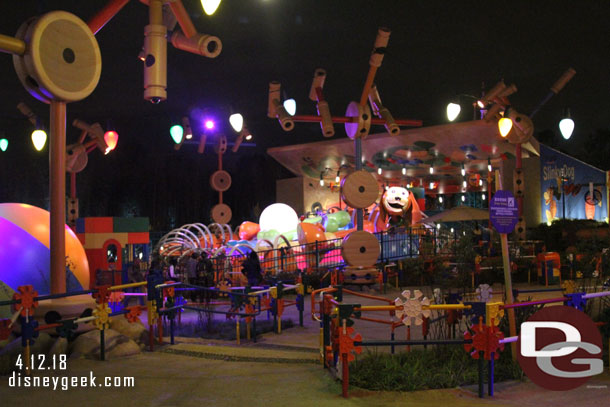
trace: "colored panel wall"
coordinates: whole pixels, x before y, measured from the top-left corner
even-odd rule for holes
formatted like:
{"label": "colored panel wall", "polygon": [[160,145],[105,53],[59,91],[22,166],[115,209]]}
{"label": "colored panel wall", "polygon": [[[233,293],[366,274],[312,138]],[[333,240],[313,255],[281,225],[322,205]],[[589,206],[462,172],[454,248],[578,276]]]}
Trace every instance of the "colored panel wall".
{"label": "colored panel wall", "polygon": [[128,244],[148,244],[150,241],[149,233],[147,232],[139,232],[137,233],[128,233]]}
{"label": "colored panel wall", "polygon": [[76,221],[76,233],[85,233],[85,218],[78,218]]}
{"label": "colored panel wall", "polygon": [[113,220],[113,231],[118,233],[143,232],[149,232],[149,219],[146,217],[142,217],[124,218],[114,217]]}
{"label": "colored panel wall", "polygon": [[128,233],[87,233],[85,236],[85,241],[84,245],[85,249],[97,249],[102,248],[104,244],[107,240],[114,239],[118,241],[122,246],[128,244]]}
{"label": "colored panel wall", "polygon": [[540,166],[541,194],[542,221],[546,222],[563,218],[565,208],[565,219],[591,219],[599,221],[604,221],[607,215],[607,201],[606,176],[605,172],[541,144],[540,148],[541,160]]}
{"label": "colored panel wall", "polygon": [[85,233],[109,233],[113,231],[113,218],[109,217],[86,217],[85,220]]}

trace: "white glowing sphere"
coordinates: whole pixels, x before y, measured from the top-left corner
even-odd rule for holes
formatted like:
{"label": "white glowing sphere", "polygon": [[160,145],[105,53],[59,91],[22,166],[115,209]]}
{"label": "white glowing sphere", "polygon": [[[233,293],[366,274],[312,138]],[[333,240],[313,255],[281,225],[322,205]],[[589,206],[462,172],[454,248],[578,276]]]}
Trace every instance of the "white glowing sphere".
{"label": "white glowing sphere", "polygon": [[259,220],[260,231],[276,230],[279,234],[295,230],[299,222],[298,214],[288,205],[281,203],[275,203],[265,208],[261,214]]}

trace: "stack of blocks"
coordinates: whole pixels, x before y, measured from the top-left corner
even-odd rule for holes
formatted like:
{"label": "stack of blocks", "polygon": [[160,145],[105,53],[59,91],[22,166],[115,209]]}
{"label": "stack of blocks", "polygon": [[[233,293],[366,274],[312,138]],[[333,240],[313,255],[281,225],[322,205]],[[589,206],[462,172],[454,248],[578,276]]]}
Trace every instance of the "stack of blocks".
{"label": "stack of blocks", "polygon": [[142,244],[148,245],[150,240],[149,235],[149,219],[145,217],[122,218],[116,217],[87,217],[77,219],[76,224],[76,233],[85,250],[89,263],[90,276],[91,286],[95,284],[97,270],[108,270],[110,267],[107,254],[108,247],[113,244],[116,246],[118,259],[115,263],[115,270],[121,270],[123,262],[122,255],[122,251],[127,245]]}

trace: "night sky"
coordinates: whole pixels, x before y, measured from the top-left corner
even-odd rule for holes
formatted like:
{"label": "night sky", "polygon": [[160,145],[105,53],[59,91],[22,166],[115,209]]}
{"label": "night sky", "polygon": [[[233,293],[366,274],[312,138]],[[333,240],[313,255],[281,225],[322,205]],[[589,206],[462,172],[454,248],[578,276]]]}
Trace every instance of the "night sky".
{"label": "night sky", "polygon": [[[224,155],[225,169],[233,175],[233,184],[224,199],[233,209],[233,225],[247,219],[257,221],[257,213],[275,200],[275,179],[292,176],[264,152],[268,147],[323,140],[318,125],[297,123],[295,130],[286,134],[275,120],[266,117],[268,81],[279,80],[288,97],[296,98],[300,114],[315,114],[315,104],[307,99],[313,71],[320,66],[328,71],[324,93],[334,114],[343,114],[349,101],[359,99],[368,69],[368,60],[378,27],[385,26],[392,30],[387,53],[375,80],[383,102],[397,118],[422,119],[425,126],[446,123],[445,108],[449,100],[460,93],[478,95],[502,79],[520,90],[509,99],[517,110],[529,114],[548,92],[551,85],[570,65],[577,71],[575,78],[534,117],[537,139],[607,170],[610,145],[610,76],[608,72],[610,53],[610,1],[423,1],[223,0],[215,16],[204,16],[198,0],[183,0],[199,32],[219,36],[224,46],[219,58],[211,59],[182,52],[168,45],[168,100],[156,106],[142,99],[142,63],[137,59],[148,17],[147,7],[133,0],[97,35],[103,63],[99,86],[88,99],[68,105],[68,144],[76,140],[80,132],[69,124],[76,118],[106,126],[109,120],[120,136],[118,149],[105,157],[98,151],[91,152],[88,165],[77,177],[81,216],[149,216],[155,230],[167,230],[188,222],[209,222],[209,210],[217,201],[217,196],[207,182],[218,161],[210,145],[202,156],[196,153],[196,145],[186,145],[175,151],[168,130],[172,122],[203,108],[227,122],[219,129],[232,141],[235,136],[226,119],[232,110],[242,112],[257,145]],[[48,207],[48,147],[36,153],[30,143],[31,124],[14,107],[23,100],[48,123],[48,106],[34,99],[23,89],[14,70],[10,54],[0,55],[0,130],[9,141],[9,149],[0,155],[0,202],[22,202]],[[87,21],[106,1],[38,1],[0,2],[0,33],[13,36],[22,22],[34,15],[57,8],[70,11]],[[577,125],[570,141],[562,142],[557,125],[567,107]],[[458,121],[473,118],[466,99]],[[344,131],[337,125],[335,137],[345,137]]]}

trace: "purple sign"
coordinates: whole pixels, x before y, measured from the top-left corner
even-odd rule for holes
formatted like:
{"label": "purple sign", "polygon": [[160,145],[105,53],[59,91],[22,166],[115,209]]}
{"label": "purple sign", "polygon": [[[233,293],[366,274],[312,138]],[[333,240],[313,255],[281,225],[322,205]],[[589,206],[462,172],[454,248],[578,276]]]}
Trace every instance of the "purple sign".
{"label": "purple sign", "polygon": [[512,233],[518,221],[519,215],[518,206],[515,198],[511,192],[506,190],[497,190],[490,202],[489,208],[490,214],[490,219],[497,232],[505,234]]}

